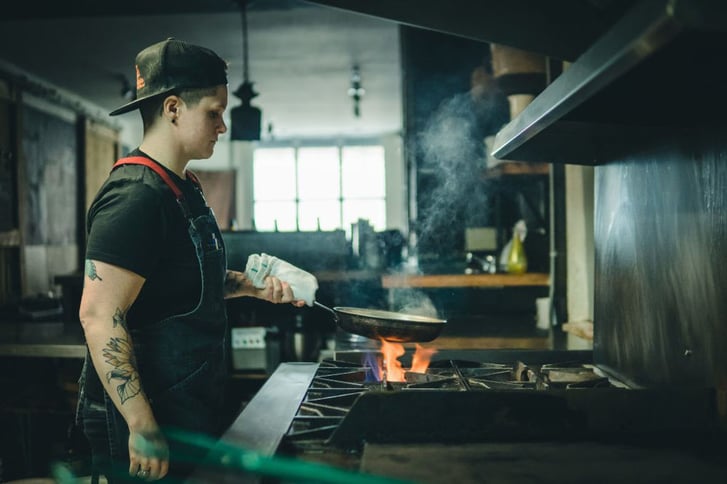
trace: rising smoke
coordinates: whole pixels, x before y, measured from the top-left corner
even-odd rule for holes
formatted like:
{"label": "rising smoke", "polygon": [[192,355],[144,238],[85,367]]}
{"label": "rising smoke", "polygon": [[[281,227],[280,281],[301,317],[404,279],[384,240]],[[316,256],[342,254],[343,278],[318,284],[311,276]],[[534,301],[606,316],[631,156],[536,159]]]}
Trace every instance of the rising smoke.
{"label": "rising smoke", "polygon": [[489,216],[487,192],[482,181],[482,172],[486,164],[485,137],[496,132],[506,121],[509,112],[506,98],[495,91],[474,98],[471,92],[465,92],[443,101],[432,115],[416,138],[416,144],[413,148],[421,168],[433,170],[434,181],[426,197],[420,204],[416,224],[419,243],[422,247],[450,247],[455,244],[455,237],[461,237],[462,223],[470,226],[488,224]]}

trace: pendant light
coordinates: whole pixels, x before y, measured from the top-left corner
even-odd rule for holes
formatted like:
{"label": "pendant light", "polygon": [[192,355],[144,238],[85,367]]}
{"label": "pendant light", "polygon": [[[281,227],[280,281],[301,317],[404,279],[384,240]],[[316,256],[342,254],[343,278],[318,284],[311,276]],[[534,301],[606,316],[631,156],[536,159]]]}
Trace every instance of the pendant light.
{"label": "pendant light", "polygon": [[233,94],[241,100],[242,104],[234,108],[230,112],[231,124],[231,139],[236,140],[249,141],[260,140],[261,124],[261,110],[251,105],[251,100],[259,94],[253,88],[253,83],[249,81],[247,25],[247,0],[237,0],[241,10],[242,26],[243,54],[243,82]]}
{"label": "pendant light", "polygon": [[348,95],[352,98],[353,102],[353,110],[354,116],[358,118],[361,114],[360,109],[360,102],[365,93],[365,89],[362,87],[360,69],[358,65],[354,65],[352,69],[351,84],[350,88],[348,90]]}

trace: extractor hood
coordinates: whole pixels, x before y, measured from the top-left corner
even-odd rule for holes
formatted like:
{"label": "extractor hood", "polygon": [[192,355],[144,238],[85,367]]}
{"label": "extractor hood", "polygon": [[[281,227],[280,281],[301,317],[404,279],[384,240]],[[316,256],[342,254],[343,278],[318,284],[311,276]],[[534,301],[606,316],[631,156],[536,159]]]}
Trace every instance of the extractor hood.
{"label": "extractor hood", "polygon": [[585,164],[601,164],[649,137],[669,136],[671,131],[722,123],[727,112],[727,77],[723,66],[727,44],[727,0],[588,0],[545,2],[538,0],[487,1],[453,0],[445,5],[433,0],[412,2],[385,0],[308,0],[314,3],[340,8],[395,21],[402,24],[514,47],[572,63],[516,117],[496,135],[492,156],[505,160]]}
{"label": "extractor hood", "polygon": [[723,66],[727,37],[727,3],[722,1],[676,0],[649,0],[640,2],[632,8],[524,109],[519,115],[498,132],[493,148],[493,156],[500,159],[582,164],[600,164],[629,151],[631,147],[647,138],[663,138],[673,132],[693,129],[725,122],[727,76]]}
{"label": "extractor hood", "polygon": [[416,27],[485,42],[507,45],[560,60],[573,61],[581,54],[633,4],[635,0],[560,0],[554,1],[532,0],[449,0],[445,2],[433,0],[306,0],[310,3],[323,5],[392,21],[402,25]]}

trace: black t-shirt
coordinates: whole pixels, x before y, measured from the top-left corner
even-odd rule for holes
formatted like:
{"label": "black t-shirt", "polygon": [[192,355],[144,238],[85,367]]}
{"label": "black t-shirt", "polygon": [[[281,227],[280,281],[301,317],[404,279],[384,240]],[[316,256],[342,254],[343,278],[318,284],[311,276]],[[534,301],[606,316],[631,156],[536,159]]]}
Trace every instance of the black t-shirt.
{"label": "black t-shirt", "polygon": [[[146,279],[139,295],[127,314],[127,324],[132,330],[193,309],[200,299],[201,275],[195,251],[188,233],[188,223],[171,190],[157,173],[143,165],[125,165],[114,169],[97,194],[88,212],[87,223],[88,234],[86,259],[101,261],[132,271]],[[183,193],[192,216],[206,214],[206,203],[201,192],[191,180],[184,179],[162,166]],[[88,382],[87,392],[91,398],[101,396],[100,389]],[[136,149],[128,156],[147,156]],[[94,380],[95,372],[91,371],[88,379]]]}

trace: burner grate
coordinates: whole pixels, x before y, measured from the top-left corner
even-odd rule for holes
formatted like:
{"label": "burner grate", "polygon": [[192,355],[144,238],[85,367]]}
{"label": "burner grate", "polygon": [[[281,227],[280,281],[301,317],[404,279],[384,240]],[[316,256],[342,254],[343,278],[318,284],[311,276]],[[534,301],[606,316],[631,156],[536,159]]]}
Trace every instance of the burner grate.
{"label": "burner grate", "polygon": [[538,391],[587,388],[600,388],[612,386],[608,378],[594,371],[592,366],[576,362],[535,365],[517,361],[510,363],[479,362],[462,360],[445,360],[433,361],[425,373],[405,372],[405,381],[378,381],[378,372],[374,367],[382,362],[381,353],[372,352],[349,355],[353,361],[325,360],[320,363],[297,413],[292,422],[285,437],[290,445],[308,447],[324,447],[362,395],[373,392],[380,395],[416,392],[441,392]]}

